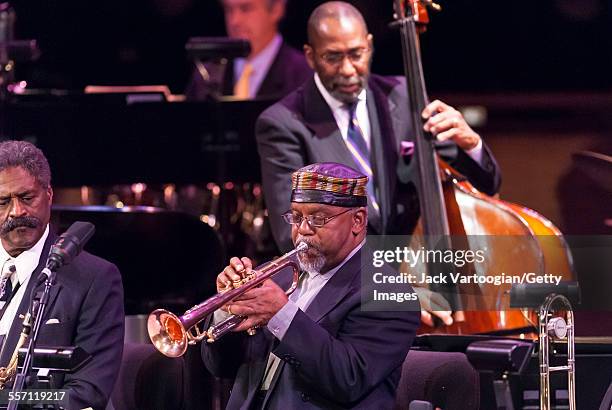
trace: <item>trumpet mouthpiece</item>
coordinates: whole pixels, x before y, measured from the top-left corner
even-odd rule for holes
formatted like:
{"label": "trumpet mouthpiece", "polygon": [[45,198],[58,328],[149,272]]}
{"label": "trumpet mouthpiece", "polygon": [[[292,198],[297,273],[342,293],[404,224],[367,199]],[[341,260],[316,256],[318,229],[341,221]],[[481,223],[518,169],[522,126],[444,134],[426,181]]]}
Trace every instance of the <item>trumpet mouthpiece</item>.
{"label": "trumpet mouthpiece", "polygon": [[307,250],[308,248],[308,244],[305,242],[301,242],[297,244],[296,249],[299,252],[303,252]]}

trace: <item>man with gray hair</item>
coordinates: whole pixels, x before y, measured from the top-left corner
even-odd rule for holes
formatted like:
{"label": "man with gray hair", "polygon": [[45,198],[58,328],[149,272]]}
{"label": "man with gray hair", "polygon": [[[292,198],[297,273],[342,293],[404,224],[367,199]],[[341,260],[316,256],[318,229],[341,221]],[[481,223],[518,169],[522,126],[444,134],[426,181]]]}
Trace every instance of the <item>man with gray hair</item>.
{"label": "man with gray hair", "polygon": [[[289,297],[285,293],[293,279],[291,270],[282,270],[258,287],[252,288],[213,314],[215,325],[232,314],[247,317],[232,333],[212,344],[202,343],[202,355],[205,365],[214,376],[235,378],[227,409],[392,409],[402,366],[418,327],[418,301],[413,300],[394,306],[377,306],[371,297],[373,287],[367,271],[367,252],[364,248],[367,225],[367,177],[354,169],[338,163],[315,163],[294,171],[290,185],[290,210],[283,215],[284,222],[290,227],[292,240],[295,246],[306,244],[306,249],[298,252],[297,260],[304,271],[294,292]],[[253,271],[251,259],[234,257],[217,277],[217,291],[223,292]],[[248,337],[244,331],[255,326],[262,327],[257,334]],[[380,271],[392,276],[398,273],[385,265]]]}
{"label": "man with gray hair", "polygon": [[[240,99],[267,98],[280,98],[299,86],[311,76],[312,72],[301,53],[286,44],[279,32],[279,24],[284,15],[287,0],[220,0],[224,12],[227,34],[231,38],[248,40],[251,46],[251,53],[245,58],[239,58],[228,64],[222,79],[210,78],[206,83],[200,72],[196,69],[186,92],[189,99],[203,99],[209,96],[212,83],[221,82],[222,95],[232,95]],[[209,74],[219,70],[209,70]]]}
{"label": "man with gray hair", "polygon": [[[104,409],[110,397],[119,368],[122,353],[124,328],[123,292],[121,274],[113,264],[82,251],[70,264],[58,269],[56,282],[52,288],[37,342],[38,346],[79,346],[91,355],[91,360],[75,372],[53,380],[53,387],[67,389],[67,408],[85,408]],[[0,366],[6,367],[17,346],[22,327],[21,316],[30,310],[30,296],[34,290],[42,290],[39,276],[46,263],[50,248],[58,237],[51,230],[49,224],[53,194],[50,167],[43,153],[31,143],[20,141],[5,141],[0,144],[0,296],[0,333],[1,337]]]}

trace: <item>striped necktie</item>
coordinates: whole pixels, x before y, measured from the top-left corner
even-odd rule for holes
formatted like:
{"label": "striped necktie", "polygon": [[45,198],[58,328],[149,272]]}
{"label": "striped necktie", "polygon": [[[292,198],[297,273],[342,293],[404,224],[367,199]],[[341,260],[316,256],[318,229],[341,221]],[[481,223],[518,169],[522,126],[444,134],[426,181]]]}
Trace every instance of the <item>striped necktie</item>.
{"label": "striped necktie", "polygon": [[11,278],[14,273],[15,273],[16,269],[13,261],[9,258],[4,264],[2,270],[2,274],[0,280],[0,301],[7,301],[11,299],[13,288]]}
{"label": "striped necktie", "polygon": [[370,161],[370,152],[357,118],[357,108],[358,100],[352,104],[346,106],[349,112],[349,123],[347,137],[347,145],[361,172],[368,176],[369,180],[367,185],[368,199],[370,203],[376,212],[380,213],[379,205],[376,199],[375,180]]}

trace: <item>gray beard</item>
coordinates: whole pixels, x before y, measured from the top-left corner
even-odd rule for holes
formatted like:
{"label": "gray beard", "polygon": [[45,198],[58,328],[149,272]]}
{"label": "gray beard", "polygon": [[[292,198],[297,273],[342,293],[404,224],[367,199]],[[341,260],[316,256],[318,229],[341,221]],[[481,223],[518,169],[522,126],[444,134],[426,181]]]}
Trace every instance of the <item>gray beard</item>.
{"label": "gray beard", "polygon": [[303,260],[301,256],[298,255],[298,262],[301,270],[306,272],[310,274],[320,274],[321,270],[325,264],[326,260],[323,255],[317,256],[316,258],[307,260]]}
{"label": "gray beard", "polygon": [[296,243],[304,242],[309,245],[310,249],[316,250],[317,255],[313,258],[308,258],[308,259],[299,253],[297,255],[297,259],[301,270],[313,274],[319,274],[321,270],[326,264],[326,258],[317,248],[312,246],[309,241],[303,238],[298,236]]}
{"label": "gray beard", "polygon": [[349,105],[355,103],[358,99],[358,94],[356,95],[348,95],[337,91],[333,91],[329,93],[336,99],[340,101],[345,104]]}

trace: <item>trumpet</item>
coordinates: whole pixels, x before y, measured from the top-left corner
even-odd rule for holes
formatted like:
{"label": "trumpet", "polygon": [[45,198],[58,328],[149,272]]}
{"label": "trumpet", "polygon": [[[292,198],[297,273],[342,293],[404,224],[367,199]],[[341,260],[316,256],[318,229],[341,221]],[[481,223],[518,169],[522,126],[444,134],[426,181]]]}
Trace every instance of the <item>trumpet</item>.
{"label": "trumpet", "polygon": [[[557,371],[567,371],[568,381],[568,392],[569,410],[576,410],[575,371],[575,351],[574,328],[574,317],[570,301],[564,296],[560,294],[551,294],[546,298],[539,311],[539,355],[540,377],[540,410],[551,410],[550,397],[550,373]],[[567,338],[567,365],[561,366],[550,366],[549,347],[549,341],[562,340]],[[565,315],[566,319],[562,317],[551,317],[551,310],[554,302],[559,302],[566,311]]]}
{"label": "trumpet", "polygon": [[[235,281],[220,293],[189,309],[180,317],[164,309],[156,309],[149,316],[147,322],[147,328],[150,339],[157,350],[168,357],[180,357],[186,352],[188,345],[193,345],[205,339],[210,343],[216,341],[235,328],[246,319],[246,316],[231,315],[223,321],[204,330],[199,327],[203,320],[215,311],[266,280],[287,267],[291,267],[293,271],[293,282],[285,293],[289,296],[298,286],[300,269],[294,258],[295,254],[308,250],[308,245],[301,241],[294,249],[281,257],[251,271],[249,275],[242,275],[242,279]],[[255,328],[247,330],[250,335],[255,334]]]}

